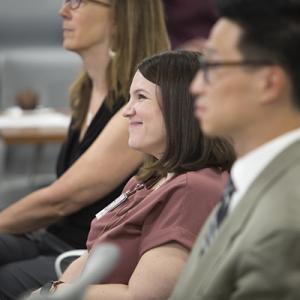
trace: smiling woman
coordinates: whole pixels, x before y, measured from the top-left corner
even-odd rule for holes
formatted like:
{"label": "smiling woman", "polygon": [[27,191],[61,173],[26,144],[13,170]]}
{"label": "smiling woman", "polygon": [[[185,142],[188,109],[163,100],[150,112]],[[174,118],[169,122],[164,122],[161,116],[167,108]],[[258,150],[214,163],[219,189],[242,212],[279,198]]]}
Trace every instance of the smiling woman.
{"label": "smiling woman", "polygon": [[129,120],[129,145],[130,147],[155,157],[158,159],[164,151],[165,149],[166,132],[160,107],[161,97],[161,93],[158,86],[145,78],[140,71],[137,71],[134,77],[131,85],[130,100],[125,109],[124,114]]}
{"label": "smiling woman", "polygon": [[189,92],[190,82],[200,67],[199,54],[186,52],[168,52],[147,59],[140,64],[132,82],[130,90],[130,100],[123,112],[129,123],[129,141],[131,146],[147,155],[148,159],[138,175],[130,179],[126,185],[121,196],[113,205],[98,213],[92,223],[87,242],[88,253],[73,262],[62,276],[58,289],[62,289],[80,275],[92,250],[96,245],[109,241],[115,243],[121,250],[121,260],[115,271],[101,283],[89,287],[84,299],[126,300],[141,299],[145,300],[156,299],[167,299],[184,265],[195,238],[207,216],[219,199],[227,176],[226,172],[230,167],[234,157],[231,146],[224,140],[204,137],[193,114],[194,99]]}

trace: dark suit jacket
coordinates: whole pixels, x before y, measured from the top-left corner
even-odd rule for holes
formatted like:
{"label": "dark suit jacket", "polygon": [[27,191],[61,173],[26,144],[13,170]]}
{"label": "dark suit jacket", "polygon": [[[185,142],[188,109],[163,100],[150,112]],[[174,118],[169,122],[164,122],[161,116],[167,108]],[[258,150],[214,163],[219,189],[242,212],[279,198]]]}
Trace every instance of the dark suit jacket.
{"label": "dark suit jacket", "polygon": [[179,281],[171,298],[173,300],[247,300],[292,300],[300,299],[300,141],[293,144],[281,153],[270,163],[253,183],[239,204],[225,220],[219,230],[215,239],[202,256],[203,246],[202,240],[207,228],[208,220],[196,242],[186,267]]}

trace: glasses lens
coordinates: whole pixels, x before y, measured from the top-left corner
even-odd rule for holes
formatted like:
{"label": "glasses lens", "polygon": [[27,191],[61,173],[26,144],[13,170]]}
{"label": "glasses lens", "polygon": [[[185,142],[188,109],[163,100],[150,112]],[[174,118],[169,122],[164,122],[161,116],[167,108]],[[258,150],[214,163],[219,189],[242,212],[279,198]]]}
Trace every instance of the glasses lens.
{"label": "glasses lens", "polygon": [[80,6],[81,2],[81,0],[63,0],[63,5],[70,5],[71,9],[76,9]]}
{"label": "glasses lens", "polygon": [[205,83],[209,83],[209,78],[208,69],[209,69],[207,64],[207,60],[206,62],[205,58],[202,57],[200,71],[202,72],[203,78]]}
{"label": "glasses lens", "polygon": [[81,0],[71,0],[71,5],[72,9],[76,9],[80,6]]}
{"label": "glasses lens", "polygon": [[204,81],[208,84],[210,83],[209,72],[209,67],[206,65],[205,64],[203,71]]}

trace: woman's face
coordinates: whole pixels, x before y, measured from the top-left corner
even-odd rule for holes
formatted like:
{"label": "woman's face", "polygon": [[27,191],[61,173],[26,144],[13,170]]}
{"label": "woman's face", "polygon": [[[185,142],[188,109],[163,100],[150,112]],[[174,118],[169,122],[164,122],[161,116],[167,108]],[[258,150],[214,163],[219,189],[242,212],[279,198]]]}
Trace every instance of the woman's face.
{"label": "woman's face", "polygon": [[166,147],[166,131],[163,116],[159,104],[161,96],[159,87],[145,78],[138,70],[133,79],[130,89],[130,100],[124,109],[124,116],[129,120],[129,146],[132,148],[153,156],[157,158],[160,158]]}
{"label": "woman's face", "polygon": [[76,9],[72,9],[70,5],[66,4],[61,7],[59,13],[63,18],[63,45],[66,49],[74,51],[78,53],[82,53],[87,50],[100,47],[109,47],[111,38],[115,27],[112,14],[112,10],[110,6],[106,6],[100,3],[109,3],[109,0],[99,0],[97,4],[93,1],[83,0],[80,6]]}

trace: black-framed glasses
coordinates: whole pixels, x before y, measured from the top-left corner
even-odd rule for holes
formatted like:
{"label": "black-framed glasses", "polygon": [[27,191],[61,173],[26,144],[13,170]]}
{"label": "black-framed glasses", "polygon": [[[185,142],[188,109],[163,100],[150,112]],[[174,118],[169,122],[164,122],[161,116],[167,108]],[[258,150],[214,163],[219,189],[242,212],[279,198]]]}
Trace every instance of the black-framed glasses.
{"label": "black-framed glasses", "polygon": [[111,4],[103,1],[95,0],[63,0],[63,6],[66,5],[70,5],[71,9],[75,10],[76,9],[80,7],[82,3],[86,2],[84,1],[90,2],[94,2],[92,3],[98,4],[105,7],[111,7]]}
{"label": "black-framed glasses", "polygon": [[248,59],[237,61],[209,61],[202,57],[200,63],[200,71],[203,72],[203,78],[205,82],[206,83],[210,84],[211,82],[210,81],[209,70],[213,68],[226,67],[239,67],[243,66],[256,67],[270,66],[275,64],[270,60],[252,60]]}

